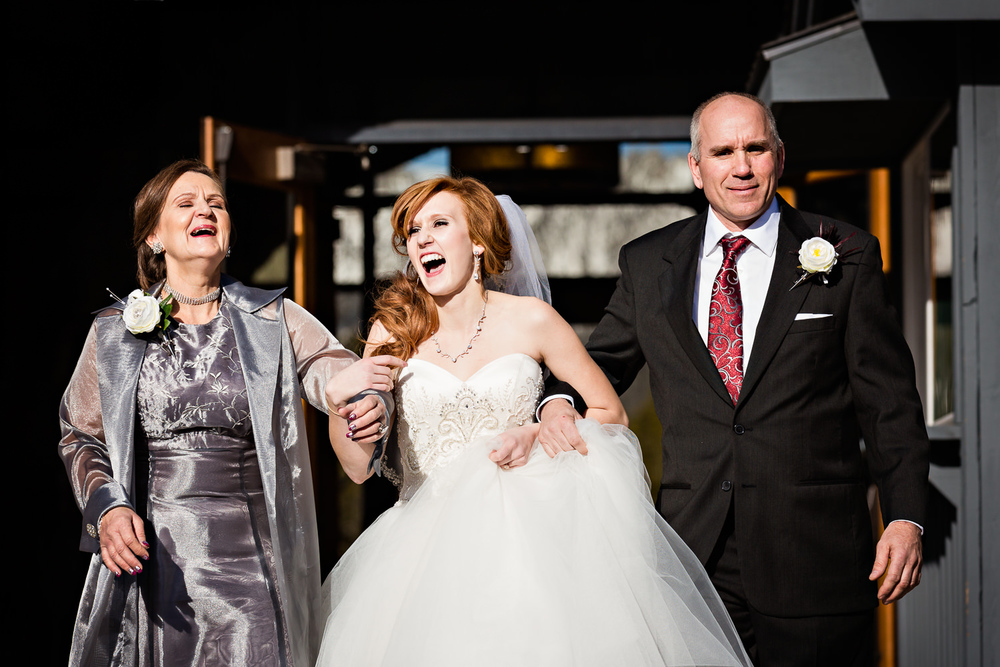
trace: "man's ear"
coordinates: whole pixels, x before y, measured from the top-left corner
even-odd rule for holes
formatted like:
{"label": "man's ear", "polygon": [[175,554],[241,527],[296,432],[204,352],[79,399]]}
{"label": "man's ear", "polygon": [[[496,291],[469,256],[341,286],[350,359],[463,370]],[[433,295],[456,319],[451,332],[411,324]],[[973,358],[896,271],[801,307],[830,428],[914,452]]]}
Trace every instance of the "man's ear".
{"label": "man's ear", "polygon": [[703,182],[700,173],[700,167],[698,161],[696,161],[692,153],[689,153],[687,157],[688,159],[688,165],[692,175],[695,184],[698,189],[703,189]]}

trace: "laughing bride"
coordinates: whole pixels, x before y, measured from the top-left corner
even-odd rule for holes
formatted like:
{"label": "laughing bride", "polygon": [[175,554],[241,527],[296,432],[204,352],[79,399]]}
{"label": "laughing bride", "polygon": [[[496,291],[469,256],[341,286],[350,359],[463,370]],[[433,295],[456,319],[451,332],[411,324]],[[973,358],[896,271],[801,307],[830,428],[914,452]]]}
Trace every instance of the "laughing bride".
{"label": "laughing bride", "polygon": [[[731,622],[698,560],[654,510],[639,448],[618,398],[569,325],[548,305],[548,287],[523,212],[506,197],[497,198],[476,179],[438,178],[412,185],[396,202],[392,215],[395,248],[411,262],[378,300],[365,356],[391,355],[408,361],[394,383],[402,478],[400,501],[367,529],[335,567],[326,584],[332,607],[323,639],[318,665],[750,665]],[[589,408],[579,426],[590,453],[551,451],[537,444],[534,412],[542,388],[543,366],[580,389]],[[349,444],[337,451],[351,478],[360,483],[368,476],[372,445]],[[327,397],[349,415],[348,395]]]}

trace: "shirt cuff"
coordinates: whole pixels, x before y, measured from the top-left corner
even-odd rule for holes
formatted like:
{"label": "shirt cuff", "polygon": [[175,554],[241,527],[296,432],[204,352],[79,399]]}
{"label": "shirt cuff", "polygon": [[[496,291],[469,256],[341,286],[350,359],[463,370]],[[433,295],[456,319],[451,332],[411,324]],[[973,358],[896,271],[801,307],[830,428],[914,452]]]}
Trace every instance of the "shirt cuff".
{"label": "shirt cuff", "polygon": [[570,395],[564,394],[554,394],[544,398],[539,404],[536,409],[535,416],[537,422],[541,422],[541,411],[543,406],[548,402],[555,399],[565,399],[575,410],[575,404],[573,399]]}
{"label": "shirt cuff", "polygon": [[924,528],[919,524],[913,521],[905,519],[899,519],[897,520],[891,521],[889,525],[896,522],[904,522],[912,524],[916,526],[920,531],[922,537],[924,533]]}

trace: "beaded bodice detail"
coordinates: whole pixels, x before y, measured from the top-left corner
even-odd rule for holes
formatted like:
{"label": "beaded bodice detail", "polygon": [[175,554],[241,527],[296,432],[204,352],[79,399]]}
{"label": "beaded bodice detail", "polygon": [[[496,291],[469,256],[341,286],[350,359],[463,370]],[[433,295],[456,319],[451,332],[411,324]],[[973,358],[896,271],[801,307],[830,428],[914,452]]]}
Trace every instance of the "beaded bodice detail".
{"label": "beaded bodice detail", "polygon": [[543,387],[541,369],[535,360],[525,354],[510,354],[498,358],[485,365],[464,382],[439,366],[417,359],[410,359],[396,383],[396,402],[398,414],[398,443],[400,448],[403,478],[400,499],[407,500],[435,470],[447,464],[471,442],[497,435],[507,430],[534,421],[534,412]]}

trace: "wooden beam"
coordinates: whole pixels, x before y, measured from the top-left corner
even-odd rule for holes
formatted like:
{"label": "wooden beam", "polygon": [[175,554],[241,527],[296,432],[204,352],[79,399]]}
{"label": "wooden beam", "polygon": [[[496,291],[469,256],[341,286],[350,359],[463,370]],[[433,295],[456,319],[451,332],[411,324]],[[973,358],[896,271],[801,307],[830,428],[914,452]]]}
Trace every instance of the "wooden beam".
{"label": "wooden beam", "polygon": [[890,170],[886,168],[869,170],[869,231],[878,238],[881,248],[881,255],[884,273],[889,273],[891,268],[890,199]]}
{"label": "wooden beam", "polygon": [[215,133],[215,119],[209,115],[201,119],[200,138],[199,136],[201,160],[209,167],[214,170],[216,169],[215,158],[214,133]]}

